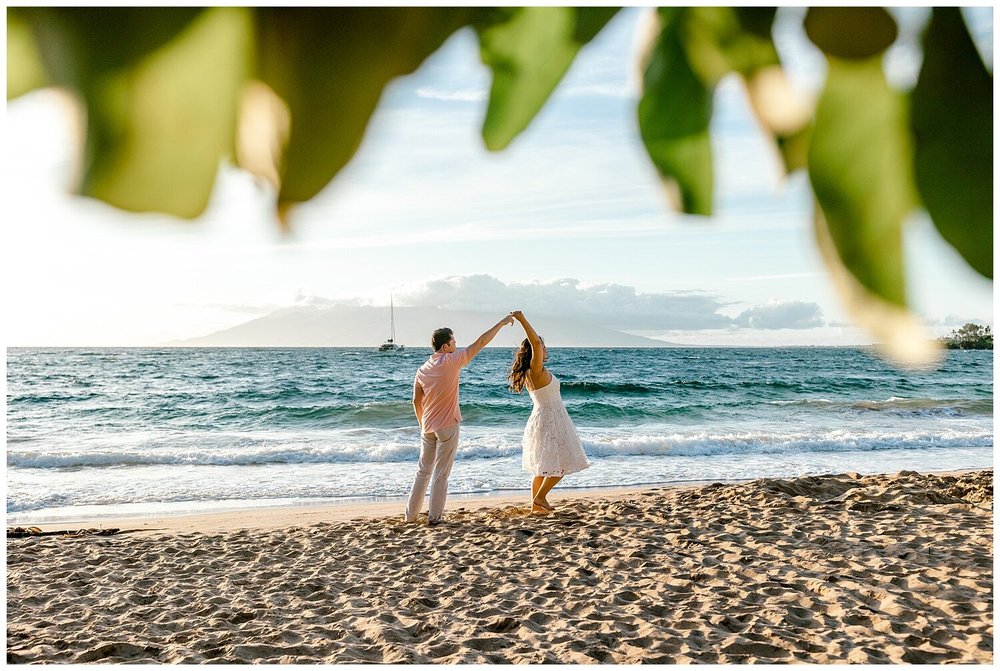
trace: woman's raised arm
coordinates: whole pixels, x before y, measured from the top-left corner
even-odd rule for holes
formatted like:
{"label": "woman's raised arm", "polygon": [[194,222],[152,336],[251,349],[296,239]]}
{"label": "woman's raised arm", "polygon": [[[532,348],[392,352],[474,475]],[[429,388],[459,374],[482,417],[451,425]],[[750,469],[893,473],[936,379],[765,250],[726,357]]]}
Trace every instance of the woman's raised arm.
{"label": "woman's raised arm", "polygon": [[512,311],[511,315],[520,322],[525,331],[528,340],[532,349],[532,355],[530,369],[533,379],[541,372],[544,367],[544,357],[536,355],[542,351],[542,343],[540,338],[521,310]]}

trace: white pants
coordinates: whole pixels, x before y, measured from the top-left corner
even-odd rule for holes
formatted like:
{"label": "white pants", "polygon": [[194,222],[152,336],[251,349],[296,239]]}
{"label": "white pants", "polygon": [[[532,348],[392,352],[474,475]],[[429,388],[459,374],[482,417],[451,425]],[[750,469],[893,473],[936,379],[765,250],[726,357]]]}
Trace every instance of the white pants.
{"label": "white pants", "polygon": [[457,450],[460,424],[438,430],[437,432],[421,433],[421,449],[416,476],[405,511],[405,520],[409,522],[415,521],[420,510],[429,482],[430,488],[429,521],[441,519],[446,502],[448,481]]}

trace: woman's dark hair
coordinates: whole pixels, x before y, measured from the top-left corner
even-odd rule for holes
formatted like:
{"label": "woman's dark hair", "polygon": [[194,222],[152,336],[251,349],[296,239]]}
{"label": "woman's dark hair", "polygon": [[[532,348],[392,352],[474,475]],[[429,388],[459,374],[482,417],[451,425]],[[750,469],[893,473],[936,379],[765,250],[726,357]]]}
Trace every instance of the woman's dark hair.
{"label": "woman's dark hair", "polygon": [[454,335],[452,329],[445,327],[434,330],[432,337],[432,346],[435,352],[439,351],[445,344],[449,343],[453,336]]}
{"label": "woman's dark hair", "polygon": [[530,369],[532,358],[532,348],[529,340],[524,338],[520,347],[515,353],[511,371],[508,377],[510,383],[509,387],[512,392],[517,393],[521,393],[525,387]]}

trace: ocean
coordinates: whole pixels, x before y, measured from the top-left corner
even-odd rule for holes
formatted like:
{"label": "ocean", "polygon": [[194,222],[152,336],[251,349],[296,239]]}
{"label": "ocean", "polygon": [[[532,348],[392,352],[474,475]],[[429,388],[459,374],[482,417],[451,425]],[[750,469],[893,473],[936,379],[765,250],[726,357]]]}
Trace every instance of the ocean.
{"label": "ocean", "polygon": [[[175,514],[405,497],[413,480],[420,440],[410,400],[414,372],[430,353],[429,347],[392,353],[340,348],[84,349],[7,349],[7,523],[54,522],[127,515]],[[561,380],[563,398],[579,431],[592,468],[567,477],[559,487],[588,488],[781,477],[848,472],[870,473],[993,467],[993,351],[949,351],[937,370],[918,372],[895,369],[864,348],[713,348],[601,349],[551,348],[547,366]],[[532,405],[529,396],[509,393],[505,380],[513,350],[489,347],[462,374],[461,397],[464,420],[459,451],[450,482],[451,495],[527,490],[531,477],[520,468],[520,436]]]}

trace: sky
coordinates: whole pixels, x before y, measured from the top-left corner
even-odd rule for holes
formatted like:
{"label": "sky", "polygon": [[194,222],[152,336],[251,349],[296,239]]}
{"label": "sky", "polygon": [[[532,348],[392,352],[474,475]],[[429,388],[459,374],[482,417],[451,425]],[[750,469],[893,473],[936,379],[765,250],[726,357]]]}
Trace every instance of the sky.
{"label": "sky", "polygon": [[[682,216],[671,209],[639,138],[635,109],[639,93],[638,49],[649,8],[627,8],[581,51],[566,77],[529,128],[501,153],[486,151],[480,133],[490,82],[471,30],[458,32],[415,73],[388,86],[355,158],[322,193],[293,213],[289,235],[276,226],[270,198],[245,172],[223,165],[207,213],[191,222],[153,214],[133,215],[67,192],[79,147],[64,94],[41,90],[8,103],[5,122],[4,341],[7,346],[144,346],[208,334],[295,304],[338,302],[359,305],[407,305],[506,312],[512,309],[570,318],[679,343],[727,345],[839,345],[872,343],[873,337],[849,323],[822,266],[811,229],[813,203],[805,173],[784,176],[770,144],[758,129],[737,79],[725,79],[717,90],[712,128],[717,182],[713,217]],[[908,300],[936,336],[970,321],[993,324],[992,284],[972,271],[938,235],[925,215],[915,215],[906,230]],[[824,59],[801,32],[801,9],[780,8],[774,37],[793,84],[807,95],[816,95],[824,78]],[[888,53],[886,68],[891,83],[912,86],[919,62],[916,31],[928,8],[896,12],[903,38]],[[966,11],[981,51],[992,69],[992,7]]]}

